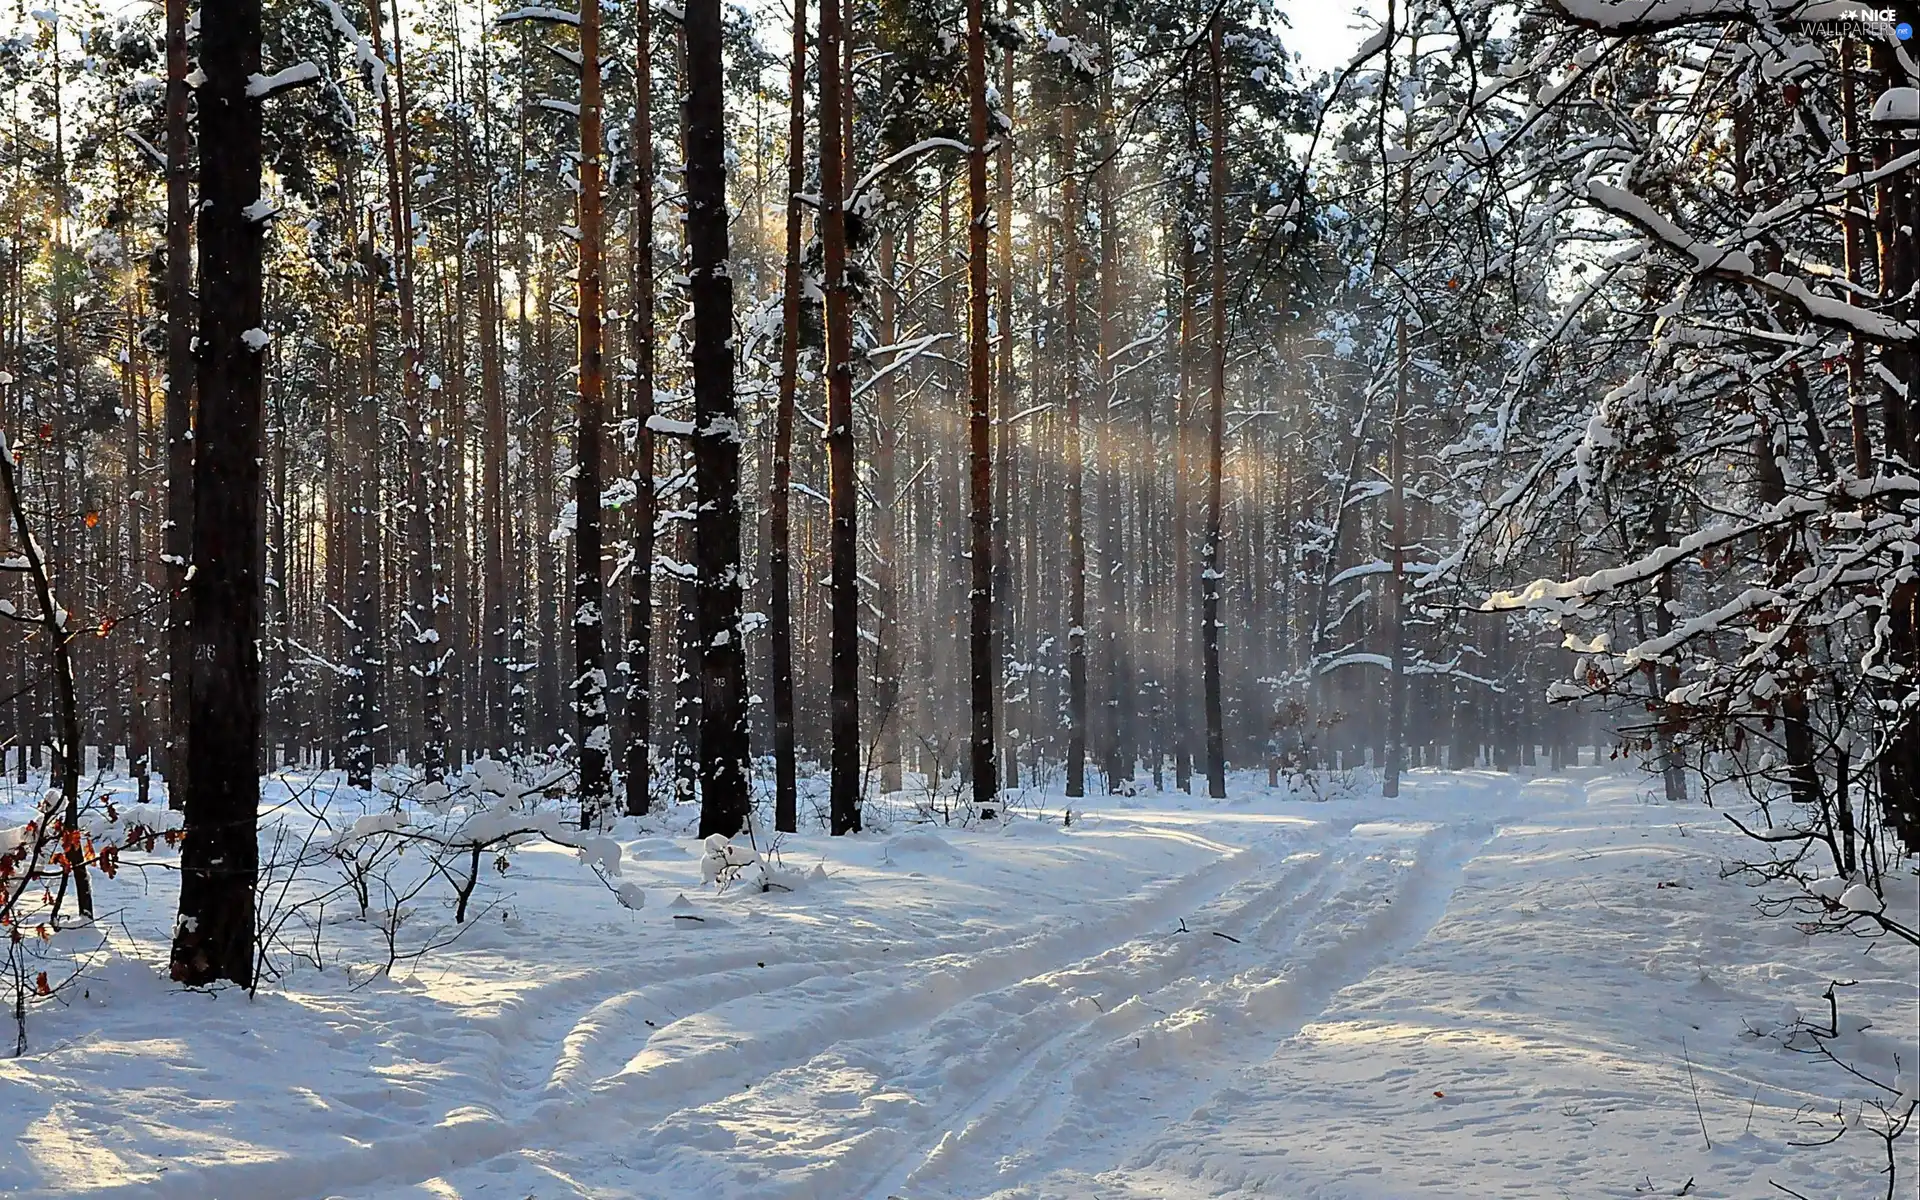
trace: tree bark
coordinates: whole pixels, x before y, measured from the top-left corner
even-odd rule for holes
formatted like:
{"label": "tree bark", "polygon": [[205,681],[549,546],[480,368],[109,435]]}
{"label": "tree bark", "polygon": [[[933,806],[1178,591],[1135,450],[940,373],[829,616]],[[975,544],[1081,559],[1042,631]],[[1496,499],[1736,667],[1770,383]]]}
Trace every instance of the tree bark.
{"label": "tree bark", "polygon": [[847,232],[845,216],[845,157],[841,51],[842,23],[840,0],[824,0],[819,23],[821,162],[821,233],[824,252],[828,403],[826,441],[829,463],[831,634],[830,832],[836,835],[858,831],[861,826],[857,513],[852,405],[851,298],[847,272]]}
{"label": "tree bark", "polygon": [[193,388],[191,149],[187,120],[189,59],[187,42],[188,0],[165,0],[167,70],[164,107],[166,134],[166,373],[165,434],[167,449],[168,496],[164,545],[169,591],[167,637],[168,713],[165,767],[169,808],[182,809],[188,791],[186,733],[192,653],[187,568],[191,553],[193,446],[192,434]]}
{"label": "tree bark", "polygon": [[1211,94],[1210,135],[1211,139],[1209,240],[1211,255],[1211,293],[1209,316],[1211,340],[1211,384],[1208,505],[1202,576],[1202,640],[1209,796],[1216,799],[1225,797],[1225,758],[1219,637],[1222,569],[1222,509],[1226,344],[1227,339],[1226,286],[1226,252],[1224,196],[1226,186],[1224,82],[1222,76],[1223,27],[1219,16],[1214,18],[1209,47]]}
{"label": "tree bark", "polygon": [[[996,245],[999,282],[996,328],[998,340],[998,430],[993,554],[994,596],[998,626],[1002,696],[998,726],[1002,752],[1002,788],[1019,786],[1017,739],[1005,691],[1010,682],[1012,660],[1016,652],[1011,523],[1015,492],[1015,459],[1017,447],[1014,425],[1014,279],[1012,231],[1014,178],[1013,139],[1003,136],[998,147],[996,173],[998,183]],[[1014,88],[1013,51],[1010,47],[1003,56],[1000,92],[1003,107],[1010,111]],[[1009,0],[1008,17],[1015,16]]]}
{"label": "tree bark", "polygon": [[194,986],[225,979],[251,988],[255,965],[254,892],[257,874],[258,755],[261,727],[259,644],[262,620],[261,454],[263,437],[262,226],[246,213],[260,195],[262,106],[246,89],[260,65],[260,0],[204,0],[201,10],[200,132],[205,143],[222,149],[204,160],[201,173],[200,269],[192,600],[195,637],[188,716],[188,774],[193,783],[185,810],[179,909],[171,956],[173,979]]}
{"label": "tree bark", "polygon": [[587,0],[581,6],[579,33],[581,72],[577,217],[580,234],[576,284],[578,355],[575,458],[574,599],[574,707],[579,739],[579,794],[581,827],[594,827],[612,801],[608,768],[610,746],[603,647],[603,586],[600,509],[605,390],[603,355],[602,278],[603,252],[601,176],[602,96],[600,61],[600,16],[598,0]]}
{"label": "tree bark", "polygon": [[806,0],[794,0],[789,114],[784,276],[782,287],[783,329],[769,500],[769,539],[768,570],[771,670],[775,771],[775,824],[778,831],[791,832],[797,830],[797,796],[791,601],[790,518],[793,428],[797,388],[803,279],[801,194],[805,181],[805,102]]}
{"label": "tree bark", "polygon": [[698,621],[701,671],[700,765],[701,836],[738,834],[750,812],[746,687],[741,629],[740,429],[734,391],[732,337],[733,289],[728,260],[721,0],[691,0],[686,9],[688,75],[686,176],[690,290],[693,307],[694,456],[697,508],[694,555],[700,594]]}
{"label": "tree bark", "polygon": [[651,799],[653,699],[653,584],[657,506],[655,479],[655,435],[650,425],[654,412],[654,233],[651,3],[634,5],[636,50],[635,71],[634,176],[631,295],[634,357],[633,403],[636,501],[632,523],[633,553],[629,586],[627,715],[629,732],[625,750],[625,807],[629,816],[648,813]]}
{"label": "tree bark", "polygon": [[993,513],[991,427],[991,377],[988,268],[990,211],[987,187],[988,115],[983,0],[967,0],[967,82],[969,97],[968,185],[969,189],[969,327],[971,558],[970,627],[972,792],[976,807],[995,803],[998,793],[995,747],[995,698],[998,664],[995,649],[993,590]]}
{"label": "tree bark", "polygon": [[1065,481],[1068,593],[1067,632],[1068,686],[1068,730],[1066,796],[1085,796],[1088,704],[1084,512],[1084,453],[1082,419],[1082,372],[1077,360],[1080,257],[1076,106],[1069,98],[1062,105],[1062,174],[1061,191],[1063,238],[1062,254],[1063,360],[1065,403],[1067,476]]}
{"label": "tree bark", "polygon": [[[415,293],[409,99],[400,36],[398,0],[391,9],[395,42],[388,70],[394,89],[389,93],[384,77],[380,89],[382,136],[388,188],[388,209],[402,348],[402,405],[409,447],[406,511],[408,641],[413,645],[421,682],[421,765],[427,780],[437,780],[445,774],[445,731],[440,670],[443,657],[436,622],[439,591],[438,565],[431,511],[433,503],[428,425],[422,393],[420,332]],[[385,58],[382,12],[377,0],[370,0],[370,37],[375,53]]]}

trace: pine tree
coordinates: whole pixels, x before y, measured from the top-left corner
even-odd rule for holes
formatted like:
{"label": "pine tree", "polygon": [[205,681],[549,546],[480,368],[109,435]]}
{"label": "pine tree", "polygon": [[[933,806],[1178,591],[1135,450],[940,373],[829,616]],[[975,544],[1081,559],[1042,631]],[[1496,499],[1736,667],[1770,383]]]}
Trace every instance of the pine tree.
{"label": "pine tree", "polygon": [[187,717],[187,793],[179,907],[171,960],[175,980],[201,986],[222,979],[251,988],[255,971],[254,891],[257,872],[258,754],[261,740],[260,641],[263,616],[261,498],[263,351],[262,224],[249,210],[260,198],[262,101],[249,93],[249,79],[260,73],[260,0],[202,0],[199,68],[205,79],[198,91],[201,144],[222,148],[202,158],[199,232],[200,310],[197,345],[192,602],[194,649]]}
{"label": "pine tree", "polygon": [[742,436],[734,392],[732,339],[733,285],[728,263],[724,78],[720,0],[692,0],[687,7],[687,233],[693,318],[694,458],[696,506],[694,556],[699,592],[701,835],[734,835],[744,827],[750,812],[745,665],[741,624],[742,568],[739,494]]}

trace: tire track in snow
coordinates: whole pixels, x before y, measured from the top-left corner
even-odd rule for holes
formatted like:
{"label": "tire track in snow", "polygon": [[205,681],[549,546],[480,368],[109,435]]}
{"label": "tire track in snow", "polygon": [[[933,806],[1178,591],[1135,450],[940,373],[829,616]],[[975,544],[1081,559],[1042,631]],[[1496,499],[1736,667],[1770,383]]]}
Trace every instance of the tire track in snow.
{"label": "tire track in snow", "polygon": [[[1176,1122],[1216,1101],[1232,1104],[1231,1079],[1295,1034],[1339,992],[1410,949],[1439,921],[1467,863],[1492,836],[1492,828],[1433,828],[1415,842],[1411,864],[1392,878],[1393,864],[1376,853],[1383,847],[1363,831],[1345,841],[1320,886],[1301,891],[1261,926],[1268,932],[1211,954],[1235,973],[1220,982],[1179,979],[1163,990],[1189,1002],[1185,1007],[1114,1036],[1063,1038],[968,1105],[915,1166],[886,1174],[866,1194],[872,1199],[982,1195],[989,1190],[1033,1183],[1032,1167],[1049,1177],[1077,1163],[1113,1165],[1115,1151],[1099,1151],[1103,1131],[1132,1129],[1148,1116]],[[1147,1165],[1165,1137],[1124,1158],[1128,1165]],[[1382,884],[1390,894],[1355,920],[1345,910],[1382,895]],[[1342,928],[1330,939],[1310,936],[1337,921]],[[1163,1008],[1154,995],[1142,1006]]]}
{"label": "tire track in snow", "polygon": [[[1200,973],[1226,956],[1237,938],[1242,945],[1268,936],[1273,926],[1306,913],[1325,892],[1334,857],[1322,849],[1297,854],[1283,861],[1278,879],[1250,890],[1227,907],[1221,904],[1243,889],[1235,888],[1187,918],[1192,937],[1159,945],[1175,947],[1143,972],[1136,962],[1122,965],[1118,979],[1086,971],[1092,980],[1060,979],[1063,996],[1013,1026],[996,1029],[968,1064],[976,1071],[984,1064],[996,1072],[943,1113],[933,1130],[931,1148],[925,1135],[854,1180],[847,1179],[846,1193],[884,1200],[939,1163],[944,1169],[978,1157],[980,1144],[1032,1127],[1044,1104],[1043,1094],[1067,1072],[1114,1041],[1129,1037],[1184,1006]],[[1106,1008],[1095,1003],[1097,988],[1133,988],[1120,1003]],[[935,1071],[952,1071],[935,1052]]]}
{"label": "tire track in snow", "polygon": [[[644,1048],[617,1072],[588,1081],[585,1065],[600,1030],[582,1028],[621,996],[596,1002],[568,1028],[568,1036],[580,1033],[576,1067],[570,1066],[565,1036],[549,1084],[518,1117],[504,1114],[485,1101],[458,1106],[433,1126],[326,1154],[176,1167],[157,1177],[89,1191],[96,1200],[129,1197],[181,1200],[270,1195],[285,1200],[417,1183],[529,1147],[551,1148],[644,1130],[678,1112],[726,1097],[748,1082],[811,1059],[828,1046],[897,1034],[931,1024],[964,1001],[1089,959],[1088,946],[1109,950],[1176,921],[1240,882],[1270,859],[1263,842],[1300,829],[1289,825],[1257,844],[1208,863],[1100,917],[1027,935],[1006,946],[973,953],[955,950],[847,974],[829,963],[772,991],[756,986],[650,1033]],[[507,1030],[522,1022],[526,1005],[501,1018]],[[640,969],[657,978],[662,966],[657,961]],[[706,972],[710,978],[745,969],[723,968]],[[598,972],[577,977],[581,991]],[[763,973],[757,966],[750,977],[759,986]],[[502,1105],[521,1099],[503,1094]]]}

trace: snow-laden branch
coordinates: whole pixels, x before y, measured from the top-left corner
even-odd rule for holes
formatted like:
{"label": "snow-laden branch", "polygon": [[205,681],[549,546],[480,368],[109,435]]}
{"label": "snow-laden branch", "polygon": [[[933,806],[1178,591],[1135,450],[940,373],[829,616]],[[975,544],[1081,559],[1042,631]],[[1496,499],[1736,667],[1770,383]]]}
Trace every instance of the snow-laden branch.
{"label": "snow-laden branch", "polygon": [[504,24],[517,21],[534,21],[579,26],[579,15],[550,7],[527,6],[500,14],[495,20],[499,23]]}
{"label": "snow-laden branch", "polygon": [[335,29],[353,45],[356,63],[369,71],[372,84],[376,91],[383,86],[386,72],[386,63],[373,49],[370,41],[359,32],[336,0],[324,0]]}
{"label": "snow-laden branch", "polygon": [[852,188],[847,201],[848,208],[855,206],[866,191],[893,170],[936,150],[947,149],[963,154],[968,153],[971,148],[967,143],[954,138],[932,137],[912,144],[883,159],[863,175]]}
{"label": "snow-laden branch", "polygon": [[853,394],[856,400],[875,384],[930,352],[935,345],[952,335],[946,333],[928,334],[909,343],[901,343],[868,351],[868,357],[881,353],[894,352],[895,357],[886,366],[861,382]]}
{"label": "snow-laden branch", "polygon": [[1889,345],[1910,345],[1920,333],[1912,323],[1895,320],[1839,299],[1813,293],[1804,280],[1778,272],[1762,272],[1745,252],[1696,238],[1657,211],[1642,198],[1622,188],[1594,181],[1587,184],[1587,196],[1600,208],[1632,224],[1677,253],[1693,259],[1695,273],[1749,286],[1788,301],[1817,323],[1850,331],[1868,340]]}
{"label": "snow-laden branch", "polygon": [[304,61],[270,75],[254,74],[249,77],[246,92],[247,96],[257,99],[268,99],[283,92],[318,83],[323,76],[318,65],[311,61]]}
{"label": "snow-laden branch", "polygon": [[1787,22],[1838,17],[1840,10],[1858,7],[1840,0],[1548,0],[1549,6],[1569,22],[1591,30],[1616,35],[1646,35],[1688,26],[1721,25],[1731,21],[1754,25],[1776,25]]}
{"label": "snow-laden branch", "polygon": [[1718,520],[1673,543],[1666,544],[1631,562],[1563,581],[1539,578],[1518,592],[1498,591],[1480,605],[1483,612],[1531,609],[1568,614],[1586,607],[1587,602],[1620,589],[1646,583],[1673,569],[1677,564],[1716,549],[1830,510],[1838,498],[1853,504],[1904,497],[1920,497],[1920,478],[1903,475],[1839,481],[1825,494],[1791,496],[1760,510],[1750,519],[1738,521]]}

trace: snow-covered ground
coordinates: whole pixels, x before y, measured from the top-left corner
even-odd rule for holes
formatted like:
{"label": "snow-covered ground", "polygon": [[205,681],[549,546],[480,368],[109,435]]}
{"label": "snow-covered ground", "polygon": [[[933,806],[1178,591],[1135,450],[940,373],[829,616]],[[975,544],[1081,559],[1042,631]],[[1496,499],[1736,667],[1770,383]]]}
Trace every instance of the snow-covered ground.
{"label": "snow-covered ground", "polygon": [[[1721,1197],[1885,1195],[1886,1148],[1871,1101],[1895,1099],[1788,1035],[1798,1019],[1825,1025],[1828,981],[1840,979],[1841,1059],[1914,1095],[1920,1047],[1920,969],[1910,948],[1831,934],[1813,938],[1755,907],[1770,891],[1721,877],[1725,862],[1754,854],[1708,809],[1650,804],[1644,780],[1584,772],[1568,777],[1416,772],[1394,802],[1356,784],[1321,801],[1267,792],[1258,776],[1235,777],[1229,802],[1165,795],[1091,799],[1063,826],[1059,798],[1042,798],[1012,820],[963,828],[910,824],[843,839],[801,834],[780,846],[792,892],[707,886],[685,822],[622,823],[620,880],[646,889],[645,907],[631,911],[566,848],[526,848],[483,884],[469,933],[386,977],[383,936],[359,921],[326,923],[315,956],[248,997],[181,992],[163,978],[172,874],[131,868],[98,885],[112,945],[79,982],[32,1012],[29,1055],[0,1063],[0,1195],[181,1198],[412,1197],[1168,1198],[1173,1197]],[[1920,1179],[1914,1130],[1895,1143],[1903,1195]],[[436,892],[405,929],[448,924]],[[1889,900],[1912,907],[1910,879]]]}

